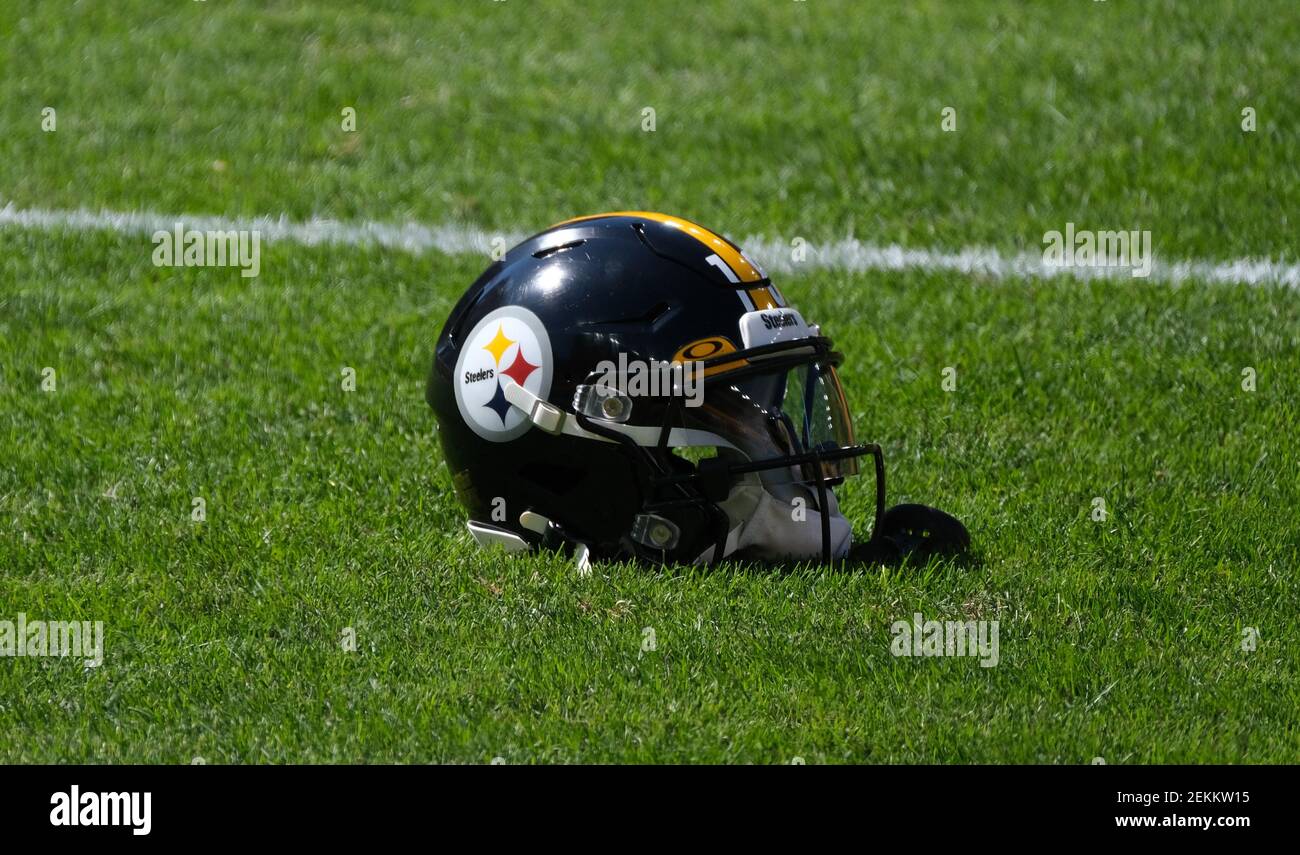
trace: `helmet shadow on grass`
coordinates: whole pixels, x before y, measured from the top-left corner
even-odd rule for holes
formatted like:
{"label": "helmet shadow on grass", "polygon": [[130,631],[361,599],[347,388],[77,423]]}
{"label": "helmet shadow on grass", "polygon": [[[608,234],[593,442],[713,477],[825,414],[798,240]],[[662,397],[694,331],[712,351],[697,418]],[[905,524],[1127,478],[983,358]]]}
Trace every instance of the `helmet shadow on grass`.
{"label": "helmet shadow on grass", "polygon": [[826,570],[839,574],[874,574],[883,572],[890,576],[918,577],[922,582],[947,576],[978,571],[987,564],[982,553],[972,549],[946,554],[901,554],[895,550],[865,550],[855,547],[846,558],[834,561],[829,565],[816,561],[762,561],[740,558],[729,558],[717,563],[704,565],[680,564],[658,565],[638,565],[629,561],[628,566],[655,571],[674,576],[697,573],[718,573],[742,576],[782,576]]}

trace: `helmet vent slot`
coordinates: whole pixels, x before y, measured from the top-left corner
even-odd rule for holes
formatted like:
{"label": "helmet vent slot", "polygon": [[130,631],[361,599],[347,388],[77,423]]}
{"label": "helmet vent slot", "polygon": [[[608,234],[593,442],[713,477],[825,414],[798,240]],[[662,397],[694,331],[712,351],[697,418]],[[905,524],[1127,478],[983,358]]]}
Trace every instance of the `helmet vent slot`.
{"label": "helmet vent slot", "polygon": [[583,326],[635,325],[640,326],[653,325],[672,309],[668,302],[659,302],[640,315],[630,317],[606,319],[592,323],[584,323]]}
{"label": "helmet vent slot", "polygon": [[583,238],[539,250],[533,253],[533,257],[538,259],[547,257],[579,246],[586,242],[587,239]]}

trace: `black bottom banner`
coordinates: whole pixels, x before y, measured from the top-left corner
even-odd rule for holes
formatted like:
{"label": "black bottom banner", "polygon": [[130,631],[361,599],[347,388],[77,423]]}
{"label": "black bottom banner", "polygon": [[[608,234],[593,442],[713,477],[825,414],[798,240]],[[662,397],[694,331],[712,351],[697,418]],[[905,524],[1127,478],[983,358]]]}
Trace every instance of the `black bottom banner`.
{"label": "black bottom banner", "polygon": [[949,831],[954,838],[996,832],[998,840],[1042,841],[1046,830],[1065,840],[1095,837],[1227,841],[1261,830],[1276,834],[1290,824],[1283,814],[1294,792],[1294,767],[938,766],[762,769],[628,767],[492,769],[468,767],[70,766],[8,767],[0,778],[0,817],[8,840],[37,837],[125,844],[250,842],[264,839],[332,843],[430,831],[489,831],[495,841],[525,833],[536,844],[537,830],[580,821],[582,835],[627,834],[635,816],[653,814],[655,822],[637,825],[637,839],[672,838],[689,826],[693,837],[708,837],[699,821],[715,813],[708,827],[738,839],[785,825],[810,839],[844,833],[886,836]]}

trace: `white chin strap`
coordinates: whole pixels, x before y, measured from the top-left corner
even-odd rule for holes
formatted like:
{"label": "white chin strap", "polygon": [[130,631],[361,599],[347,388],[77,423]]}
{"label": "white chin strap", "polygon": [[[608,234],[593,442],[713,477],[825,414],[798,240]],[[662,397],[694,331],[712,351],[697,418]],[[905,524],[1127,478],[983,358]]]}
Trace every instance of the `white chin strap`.
{"label": "white chin strap", "polygon": [[[790,500],[773,495],[752,474],[747,481],[735,487],[727,499],[719,505],[727,514],[732,523],[721,557],[736,556],[763,561],[792,561],[817,560],[822,557],[822,512],[828,513],[832,559],[845,558],[852,544],[852,526],[840,512],[833,491],[826,490],[828,508],[823,511],[817,508],[814,491],[800,485],[784,486],[780,492],[790,492]],[[694,560],[696,564],[705,564],[714,558],[715,547],[710,547]],[[797,505],[794,499],[803,499]]]}

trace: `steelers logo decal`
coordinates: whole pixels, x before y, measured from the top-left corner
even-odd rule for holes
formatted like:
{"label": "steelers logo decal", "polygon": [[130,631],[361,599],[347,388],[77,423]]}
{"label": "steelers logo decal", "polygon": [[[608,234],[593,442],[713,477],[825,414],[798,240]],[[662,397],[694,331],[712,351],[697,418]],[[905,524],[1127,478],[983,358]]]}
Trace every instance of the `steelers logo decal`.
{"label": "steelers logo decal", "polygon": [[521,436],[531,425],[524,412],[510,404],[505,397],[505,387],[514,382],[545,401],[552,381],[552,358],[549,338],[545,328],[535,314],[520,306],[506,306],[489,313],[473,329],[466,338],[456,363],[454,385],[456,401],[462,418],[478,436],[493,442],[504,442]]}

